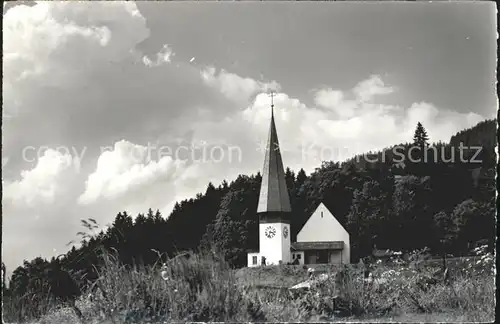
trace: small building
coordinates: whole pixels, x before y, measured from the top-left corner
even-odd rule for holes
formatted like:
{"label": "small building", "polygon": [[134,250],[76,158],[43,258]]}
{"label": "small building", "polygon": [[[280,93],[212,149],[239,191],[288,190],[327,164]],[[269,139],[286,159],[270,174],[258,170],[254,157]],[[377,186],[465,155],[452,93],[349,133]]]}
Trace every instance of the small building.
{"label": "small building", "polygon": [[290,263],[307,264],[336,263],[350,263],[350,249],[349,234],[322,202],[310,217],[298,234],[296,242],[292,244],[290,236],[291,212],[291,206],[285,179],[285,176],[274,119],[273,109],[275,105],[271,105],[271,122],[262,175],[262,179],[257,210],[259,221],[259,251],[248,251],[247,258],[247,266],[252,267],[266,265],[286,264]]}
{"label": "small building", "polygon": [[320,204],[307,221],[297,235],[297,242],[291,244],[292,250],[292,260],[298,259],[299,264],[339,264],[350,263],[350,237],[348,233],[345,229],[323,203]]}

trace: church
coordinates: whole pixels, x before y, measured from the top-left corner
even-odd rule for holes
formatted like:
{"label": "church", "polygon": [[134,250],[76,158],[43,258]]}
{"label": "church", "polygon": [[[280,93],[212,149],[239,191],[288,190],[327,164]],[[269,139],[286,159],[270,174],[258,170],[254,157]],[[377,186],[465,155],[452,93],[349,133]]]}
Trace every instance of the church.
{"label": "church", "polygon": [[262,180],[257,210],[259,221],[259,251],[250,251],[247,255],[247,263],[249,267],[292,263],[297,264],[332,264],[350,264],[350,239],[348,233],[322,202],[309,218],[297,235],[297,242],[290,242],[291,206],[285,179],[285,175],[274,118],[274,104],[271,103],[271,120],[262,175]]}

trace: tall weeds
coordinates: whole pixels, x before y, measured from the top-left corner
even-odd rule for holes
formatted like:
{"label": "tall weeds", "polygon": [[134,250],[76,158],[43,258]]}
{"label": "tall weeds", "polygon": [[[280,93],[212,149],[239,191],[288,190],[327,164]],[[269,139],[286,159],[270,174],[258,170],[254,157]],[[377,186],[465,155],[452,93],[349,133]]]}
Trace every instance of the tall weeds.
{"label": "tall weeds", "polygon": [[[252,300],[245,292],[237,288],[234,273],[223,258],[208,252],[196,254],[190,254],[167,260],[164,267],[159,264],[148,266],[139,265],[128,267],[120,263],[117,257],[113,254],[106,252],[104,256],[104,265],[98,271],[99,277],[91,291],[87,292],[88,299],[87,304],[82,310],[85,319],[92,319],[107,320],[115,323],[153,321],[231,321],[238,320],[247,321],[264,320],[263,315],[256,300]],[[42,322],[50,323],[56,318],[58,311],[44,317]]]}
{"label": "tall weeds", "polygon": [[374,268],[369,279],[363,277],[363,269],[350,265],[344,266],[340,270],[329,276],[328,280],[318,282],[317,286],[304,294],[301,298],[300,308],[307,310],[309,316],[325,317],[330,319],[341,316],[354,316],[358,318],[365,316],[382,316],[417,313],[429,314],[450,313],[459,313],[466,321],[489,321],[494,319],[495,299],[495,288],[493,256],[489,254],[480,254],[478,259],[473,264],[469,262],[450,270],[450,279],[445,280],[440,267],[426,265],[419,260],[408,262],[396,257],[387,264],[378,264]]}
{"label": "tall weeds", "polygon": [[[33,309],[29,309],[29,304],[24,302],[22,312],[31,312],[37,316],[44,314],[39,323],[116,323],[210,321],[250,322],[267,321],[330,321],[353,316],[355,320],[364,317],[378,318],[410,314],[423,314],[427,319],[449,313],[460,314],[462,321],[488,321],[493,319],[495,306],[494,256],[480,252],[477,258],[450,269],[450,280],[445,280],[436,273],[440,266],[395,258],[386,264],[376,264],[369,279],[364,278],[363,269],[352,264],[331,269],[326,280],[316,282],[311,289],[296,293],[289,290],[293,278],[298,281],[304,280],[306,269],[285,266],[235,270],[230,268],[221,255],[210,252],[188,253],[172,259],[160,260],[152,266],[139,265],[127,266],[121,263],[115,253],[103,252],[103,265],[98,268],[98,280],[80,298],[76,304],[84,316],[81,321],[69,307],[56,307],[50,302],[42,303],[43,297],[39,295],[40,303],[33,303]],[[10,305],[12,311],[19,311],[14,303],[4,300],[4,309]],[[267,281],[268,285],[258,285],[259,280]],[[261,279],[252,281],[252,277]]]}

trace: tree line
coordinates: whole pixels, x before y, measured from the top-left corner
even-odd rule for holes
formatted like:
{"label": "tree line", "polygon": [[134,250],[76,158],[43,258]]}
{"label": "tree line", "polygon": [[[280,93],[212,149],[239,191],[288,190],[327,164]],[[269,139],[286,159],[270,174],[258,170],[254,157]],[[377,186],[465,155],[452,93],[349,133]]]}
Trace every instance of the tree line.
{"label": "tree line", "polygon": [[[495,235],[495,170],[497,166],[495,149],[496,121],[488,120],[454,135],[448,143],[429,143],[429,137],[423,125],[418,123],[413,141],[352,158],[343,162],[325,161],[309,175],[302,169],[296,172],[287,167],[285,176],[292,207],[291,240],[295,240],[298,232],[321,201],[350,233],[352,262],[370,254],[374,246],[403,252],[426,247],[436,254],[466,255],[475,243],[483,240],[493,250]],[[261,174],[252,175],[240,175],[229,183],[225,180],[217,186],[210,182],[204,193],[177,203],[168,217],[152,210],[134,217],[125,211],[118,213],[111,226],[95,235],[87,234],[100,227],[93,218],[81,221],[88,231],[79,233],[81,240],[79,248],[73,246],[66,254],[47,260],[40,258],[28,261],[14,270],[7,289],[4,276],[3,285],[4,295],[18,301],[21,315],[23,303],[40,303],[49,296],[55,303],[74,299],[98,278],[103,249],[116,252],[121,262],[131,266],[138,263],[152,265],[160,255],[171,257],[181,252],[208,247],[222,252],[233,267],[246,266],[246,250],[258,248],[258,219],[256,215],[261,179]],[[447,161],[453,152],[459,153],[459,142],[466,146],[480,146],[479,164],[462,160]],[[394,151],[396,147],[408,157],[404,161],[395,163]],[[411,162],[423,156],[425,149],[429,153],[425,162]],[[466,158],[470,158],[474,152],[465,151]]]}

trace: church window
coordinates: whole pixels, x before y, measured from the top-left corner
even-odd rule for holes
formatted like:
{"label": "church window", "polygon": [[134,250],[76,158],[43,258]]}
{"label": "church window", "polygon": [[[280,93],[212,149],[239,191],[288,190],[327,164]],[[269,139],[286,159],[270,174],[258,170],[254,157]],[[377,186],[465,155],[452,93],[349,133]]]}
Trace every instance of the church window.
{"label": "church window", "polygon": [[321,213],[321,218],[323,218],[323,210]]}
{"label": "church window", "polygon": [[252,259],[253,266],[254,265],[258,264],[257,263],[257,256],[253,256]]}
{"label": "church window", "polygon": [[301,258],[301,254],[297,254],[297,259],[300,260]]}

